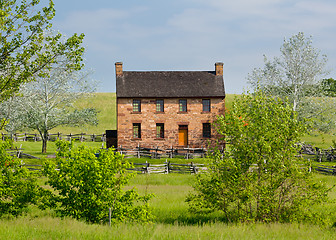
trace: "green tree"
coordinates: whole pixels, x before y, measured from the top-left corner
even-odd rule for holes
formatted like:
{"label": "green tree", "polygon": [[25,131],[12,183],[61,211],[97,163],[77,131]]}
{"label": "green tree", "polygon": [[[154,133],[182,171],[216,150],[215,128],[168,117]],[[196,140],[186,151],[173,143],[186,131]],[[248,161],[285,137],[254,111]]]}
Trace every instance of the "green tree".
{"label": "green tree", "polygon": [[43,195],[44,190],[36,183],[36,177],[26,168],[20,168],[20,160],[11,156],[5,151],[11,147],[11,145],[9,142],[1,142],[0,145],[0,217],[4,215],[10,215],[17,216],[27,209],[30,204],[38,204],[40,198],[39,197]]}
{"label": "green tree", "polygon": [[63,42],[61,33],[50,34],[52,25],[51,22],[55,14],[54,4],[52,0],[49,1],[48,7],[40,7],[40,0],[8,0],[4,1],[0,1],[0,94],[0,102],[9,98],[18,91],[21,84],[29,81],[33,81],[36,77],[48,76],[48,71],[57,65],[60,60],[59,55],[67,59],[69,64],[65,69],[78,70],[82,68],[82,57],[84,49],[81,44],[85,35],[79,35],[75,34]]}
{"label": "green tree", "polygon": [[324,95],[331,97],[336,97],[336,80],[332,78],[327,78],[329,79],[323,79],[321,82],[322,88],[324,91]]}
{"label": "green tree", "polygon": [[56,201],[57,211],[63,216],[68,216],[94,223],[103,223],[108,221],[109,208],[113,209],[111,216],[113,222],[136,221],[149,221],[151,217],[148,208],[148,201],[151,197],[151,195],[140,196],[134,188],[129,190],[124,191],[123,188],[134,174],[128,172],[127,168],[131,167],[131,164],[124,160],[122,156],[118,153],[114,153],[113,149],[103,150],[81,146],[77,148],[73,148],[70,142],[59,141],[56,143],[59,150],[56,155],[57,169],[56,171],[56,164],[50,161],[45,163],[44,172],[48,178],[47,182],[55,191],[51,202]]}
{"label": "green tree", "polygon": [[[248,81],[254,89],[259,88],[270,96],[276,96],[283,99],[287,98],[292,105],[293,110],[297,112],[300,119],[309,119],[309,123],[311,127],[319,130],[326,131],[331,129],[335,126],[334,121],[335,115],[334,111],[336,104],[332,99],[324,97],[324,91],[320,84],[321,78],[329,73],[326,69],[327,57],[321,54],[319,50],[313,47],[312,41],[312,37],[307,37],[301,32],[287,40],[285,39],[280,51],[280,56],[270,60],[265,56],[264,61],[265,65],[264,68],[256,68],[248,76]],[[328,122],[329,126],[327,129],[326,122],[321,121],[321,115],[323,119],[332,119]],[[315,101],[318,96],[319,101]]]}
{"label": "green tree", "polygon": [[314,183],[308,170],[308,161],[303,166],[297,157],[297,149],[296,144],[304,130],[302,123],[298,121],[291,105],[277,98],[266,97],[264,93],[258,91],[252,95],[244,95],[234,101],[232,109],[223,116],[218,117],[217,125],[218,133],[222,135],[227,143],[223,157],[218,152],[210,157],[210,165],[208,173],[198,175],[195,187],[195,193],[190,194],[187,200],[192,211],[211,211],[218,210],[223,212],[228,221],[251,221],[274,222],[285,222],[298,221],[309,217],[311,213],[309,211],[312,205],[317,204],[326,199],[327,190],[324,186]]}

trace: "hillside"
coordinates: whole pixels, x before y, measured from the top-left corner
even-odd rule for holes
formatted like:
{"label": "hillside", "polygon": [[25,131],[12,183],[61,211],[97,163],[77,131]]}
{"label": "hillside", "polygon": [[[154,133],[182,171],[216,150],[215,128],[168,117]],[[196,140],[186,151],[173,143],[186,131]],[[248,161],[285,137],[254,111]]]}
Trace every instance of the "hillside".
{"label": "hillside", "polygon": [[111,130],[116,129],[116,93],[95,93],[95,95],[91,97],[84,99],[80,101],[76,104],[79,108],[94,108],[99,111],[98,116],[98,120],[99,122],[97,126],[90,126],[90,125],[79,127],[57,127],[50,132],[55,133],[60,132],[65,134],[74,133],[81,133],[81,132],[89,134],[101,134],[105,132],[105,130]]}

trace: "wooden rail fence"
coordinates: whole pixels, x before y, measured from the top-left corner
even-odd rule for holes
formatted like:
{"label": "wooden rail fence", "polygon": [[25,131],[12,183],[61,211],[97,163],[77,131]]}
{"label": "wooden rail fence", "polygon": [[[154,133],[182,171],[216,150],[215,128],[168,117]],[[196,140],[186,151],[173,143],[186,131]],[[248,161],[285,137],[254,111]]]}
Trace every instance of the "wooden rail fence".
{"label": "wooden rail fence", "polygon": [[186,159],[192,159],[196,157],[204,158],[210,151],[209,152],[206,148],[200,147],[202,148],[180,147],[175,147],[171,146],[171,148],[167,149],[161,149],[157,147],[141,147],[139,146],[135,149],[128,149],[124,148],[121,146],[117,147],[119,148],[114,149],[121,154],[126,158],[130,158],[134,157],[137,158],[146,157],[154,159],[166,158],[170,158],[170,159],[178,156],[182,156]]}
{"label": "wooden rail fence", "polygon": [[[139,174],[160,174],[158,173],[165,174],[173,173],[190,174],[197,174],[199,173],[207,170],[206,166],[203,164],[194,163],[186,164],[181,164],[175,163],[165,162],[161,164],[153,164],[149,163],[145,162],[147,163],[133,163],[133,168],[128,168],[127,170],[135,172]],[[32,171],[41,171],[43,166],[42,165],[34,164],[22,164],[21,167],[25,167]]]}
{"label": "wooden rail fence", "polygon": [[[86,141],[90,142],[106,142],[106,135],[105,133],[99,134],[88,134],[84,133],[74,134],[70,133],[70,134],[55,133],[53,134],[48,134],[48,141],[64,140],[71,141],[78,141],[82,142]],[[11,139],[14,141],[41,141],[41,138],[39,134],[33,133],[19,133],[9,134],[1,133],[2,140]]]}

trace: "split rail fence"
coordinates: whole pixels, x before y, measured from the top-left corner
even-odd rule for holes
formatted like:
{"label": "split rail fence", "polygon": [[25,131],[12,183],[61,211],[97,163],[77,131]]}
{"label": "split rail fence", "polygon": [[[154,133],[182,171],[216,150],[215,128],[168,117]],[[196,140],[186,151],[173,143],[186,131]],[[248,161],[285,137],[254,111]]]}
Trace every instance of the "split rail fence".
{"label": "split rail fence", "polygon": [[200,158],[204,158],[208,153],[212,153],[205,148],[201,147],[202,148],[180,147],[172,147],[167,149],[163,149],[156,147],[157,148],[143,147],[139,146],[135,149],[127,149],[120,146],[121,147],[114,149],[121,154],[126,158],[138,158],[145,157],[154,159],[167,158],[174,158],[179,156],[183,156],[186,159],[192,159],[196,157]]}
{"label": "split rail fence", "polygon": [[[89,134],[83,133],[75,134],[69,133],[71,134],[54,133],[56,134],[48,134],[48,141],[64,140],[71,141],[78,141],[82,142],[86,141],[99,142],[106,142],[106,135],[105,133],[99,134]],[[2,140],[11,139],[14,141],[40,141],[42,140],[39,134],[29,133],[21,133],[7,134],[3,133],[1,134]]]}
{"label": "split rail fence", "polygon": [[[207,171],[207,167],[203,164],[192,163],[188,164],[181,164],[166,162],[162,164],[140,163],[133,163],[133,168],[128,168],[127,170],[138,173],[139,174],[168,174],[172,173],[191,174],[197,174],[204,171]],[[43,166],[42,165],[34,164],[22,164],[21,167],[25,167],[30,170],[33,171],[41,171]]]}

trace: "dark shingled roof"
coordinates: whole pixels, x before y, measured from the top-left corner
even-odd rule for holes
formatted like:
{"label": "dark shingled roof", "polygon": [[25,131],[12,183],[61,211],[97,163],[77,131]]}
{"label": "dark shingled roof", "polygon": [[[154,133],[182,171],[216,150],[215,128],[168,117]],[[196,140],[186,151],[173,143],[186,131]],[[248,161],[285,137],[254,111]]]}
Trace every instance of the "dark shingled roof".
{"label": "dark shingled roof", "polygon": [[137,71],[124,71],[122,76],[117,76],[117,97],[138,98],[136,97],[147,98],[170,98],[193,97],[225,97],[225,92],[224,87],[223,76],[216,76],[215,71],[143,71],[145,72]]}

